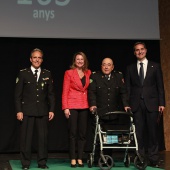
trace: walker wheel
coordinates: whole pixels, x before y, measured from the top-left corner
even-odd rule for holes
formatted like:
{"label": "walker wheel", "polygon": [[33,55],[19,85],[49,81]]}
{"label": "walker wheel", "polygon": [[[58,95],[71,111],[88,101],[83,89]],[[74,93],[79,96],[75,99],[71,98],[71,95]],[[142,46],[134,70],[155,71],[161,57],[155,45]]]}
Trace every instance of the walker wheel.
{"label": "walker wheel", "polygon": [[139,156],[136,156],[134,160],[134,164],[136,168],[140,170],[144,170],[147,166],[147,160],[142,156],[141,155],[141,159],[140,161]]}
{"label": "walker wheel", "polygon": [[87,163],[88,167],[91,168],[92,168],[93,164],[93,157],[91,152],[88,156]]}
{"label": "walker wheel", "polygon": [[103,155],[103,156],[105,160],[105,163],[101,156],[98,161],[98,163],[99,167],[103,170],[109,170],[113,167],[114,163],[113,159],[111,159],[113,158],[108,155]]}
{"label": "walker wheel", "polygon": [[130,157],[128,153],[126,156],[126,161],[124,163],[125,167],[129,167],[130,165]]}

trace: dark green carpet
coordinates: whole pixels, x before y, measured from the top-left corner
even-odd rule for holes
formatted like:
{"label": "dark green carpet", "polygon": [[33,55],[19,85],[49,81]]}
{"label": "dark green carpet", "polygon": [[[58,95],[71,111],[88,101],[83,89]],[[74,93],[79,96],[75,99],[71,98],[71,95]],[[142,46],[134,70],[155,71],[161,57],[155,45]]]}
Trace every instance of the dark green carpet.
{"label": "dark green carpet", "polygon": [[[49,159],[47,163],[48,167],[49,165],[49,170],[68,170],[75,169],[75,168],[71,168],[70,165],[70,160],[66,159]],[[115,162],[115,167],[112,168],[112,170],[133,170],[137,169],[133,166],[133,163],[131,163],[131,166],[127,168],[126,166],[125,168],[123,161],[122,163],[120,162]],[[11,166],[12,170],[21,170],[22,167],[21,166],[20,160],[11,160],[9,161]],[[86,163],[84,168],[78,167],[77,168],[76,166],[76,170],[101,170],[99,169],[101,168],[97,167],[88,168],[87,164]],[[39,170],[41,169],[37,168],[37,163],[34,159],[31,163],[30,169],[33,170]],[[146,170],[160,170],[162,169],[147,167]]]}

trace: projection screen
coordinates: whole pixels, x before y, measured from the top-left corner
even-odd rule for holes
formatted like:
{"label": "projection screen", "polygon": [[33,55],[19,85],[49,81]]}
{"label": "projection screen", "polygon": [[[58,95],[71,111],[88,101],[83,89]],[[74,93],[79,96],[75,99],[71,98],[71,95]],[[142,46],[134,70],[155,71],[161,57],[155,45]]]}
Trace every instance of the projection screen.
{"label": "projection screen", "polygon": [[159,31],[158,0],[11,0],[0,0],[0,37],[8,37],[53,38],[65,38],[88,39],[160,39]]}

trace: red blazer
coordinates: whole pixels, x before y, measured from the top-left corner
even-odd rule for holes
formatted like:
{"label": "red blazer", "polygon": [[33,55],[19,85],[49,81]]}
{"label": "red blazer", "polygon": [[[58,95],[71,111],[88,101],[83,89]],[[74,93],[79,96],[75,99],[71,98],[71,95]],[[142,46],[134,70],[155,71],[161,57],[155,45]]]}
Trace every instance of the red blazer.
{"label": "red blazer", "polygon": [[78,74],[77,69],[71,69],[66,71],[65,71],[63,84],[62,101],[62,110],[67,109],[82,109],[89,108],[88,104],[87,95],[87,89],[89,85],[90,81],[89,77],[90,77],[91,72],[92,71],[88,70],[84,72],[86,78],[86,82],[84,88]]}

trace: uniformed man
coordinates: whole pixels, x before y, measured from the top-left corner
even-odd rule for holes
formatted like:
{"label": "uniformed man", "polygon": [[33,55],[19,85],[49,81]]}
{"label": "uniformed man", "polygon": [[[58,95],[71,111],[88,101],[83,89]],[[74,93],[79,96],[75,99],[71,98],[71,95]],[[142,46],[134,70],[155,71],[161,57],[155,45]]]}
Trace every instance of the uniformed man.
{"label": "uniformed man", "polygon": [[22,169],[29,169],[31,161],[31,147],[33,132],[36,131],[37,133],[38,153],[37,156],[38,168],[45,169],[49,168],[46,164],[47,160],[47,155],[48,153],[47,148],[48,122],[54,118],[55,104],[55,99],[54,94],[53,83],[50,71],[43,69],[41,69],[41,65],[43,61],[43,52],[39,49],[36,48],[31,52],[30,61],[32,63],[31,67],[20,71],[19,75],[16,80],[15,99],[15,103],[17,115],[17,119],[21,122],[21,136],[20,147],[21,157]]}
{"label": "uniformed man", "polygon": [[[101,117],[106,113],[110,112],[123,110],[127,111],[129,108],[128,97],[127,92],[122,73],[121,72],[113,71],[114,67],[113,62],[111,58],[106,58],[104,59],[103,59],[100,72],[95,72],[91,75],[90,80],[90,84],[88,90],[88,100],[91,112],[95,110],[97,107],[97,112],[100,117],[100,123],[104,126],[101,128],[106,128],[111,127],[107,124],[109,123],[112,125],[113,123],[123,121],[117,115],[113,115]],[[97,164],[100,153],[99,145],[96,145],[94,161],[94,164]],[[108,155],[112,156],[112,149],[108,149],[104,152]]]}
{"label": "uniformed man", "polygon": [[[100,115],[102,115],[108,112],[119,111],[117,110],[122,110],[121,105],[123,102],[123,106],[126,111],[129,107],[127,92],[123,77],[121,72],[113,71],[114,70],[114,66],[113,62],[111,58],[106,58],[102,60],[101,71],[96,73],[93,73],[90,78],[90,83],[88,91],[88,102],[89,100],[90,111],[94,111],[94,108],[97,108],[99,116]],[[121,99],[122,102],[120,102],[120,97]]]}

